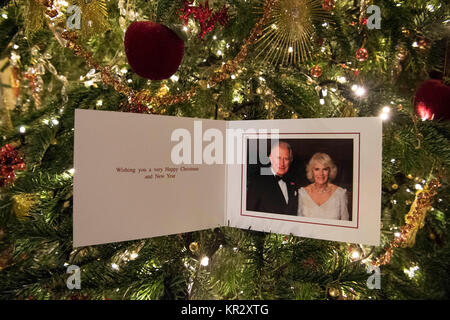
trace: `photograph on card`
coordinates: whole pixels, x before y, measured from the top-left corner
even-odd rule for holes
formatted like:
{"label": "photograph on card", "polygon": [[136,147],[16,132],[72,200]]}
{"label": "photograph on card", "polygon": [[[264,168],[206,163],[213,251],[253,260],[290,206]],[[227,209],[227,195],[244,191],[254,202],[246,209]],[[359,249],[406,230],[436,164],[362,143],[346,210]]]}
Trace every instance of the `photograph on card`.
{"label": "photograph on card", "polygon": [[338,226],[357,227],[358,215],[358,204],[355,200],[358,196],[358,149],[354,145],[359,142],[358,134],[347,134],[343,135],[331,133],[327,134],[297,134],[281,135],[275,138],[248,136],[244,138],[246,162],[242,169],[241,186],[242,196],[241,215],[258,217],[285,220],[301,223],[308,223]]}

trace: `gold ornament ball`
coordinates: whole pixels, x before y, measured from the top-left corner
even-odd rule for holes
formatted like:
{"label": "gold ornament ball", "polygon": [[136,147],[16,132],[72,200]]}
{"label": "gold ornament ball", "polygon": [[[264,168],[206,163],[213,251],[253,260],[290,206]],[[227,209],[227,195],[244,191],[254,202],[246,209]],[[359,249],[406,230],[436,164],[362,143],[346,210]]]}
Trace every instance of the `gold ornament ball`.
{"label": "gold ornament ball", "polygon": [[410,30],[409,30],[404,27],[402,27],[402,33],[407,39],[410,35]]}
{"label": "gold ornament ball", "polygon": [[406,48],[402,45],[399,45],[395,48],[397,49],[396,56],[399,61],[403,61],[406,57],[408,52]]}
{"label": "gold ornament ball", "polygon": [[400,64],[396,64],[394,67],[394,72],[395,70],[396,75],[399,75],[400,74],[402,70],[402,66]]}
{"label": "gold ornament ball", "polygon": [[258,94],[262,94],[263,92],[263,88],[262,87],[258,87],[256,90],[257,95]]}
{"label": "gold ornament ball", "polygon": [[393,184],[392,187],[392,189],[397,190],[399,188],[398,184]]}
{"label": "gold ornament ball", "polygon": [[418,44],[418,48],[422,50],[423,50],[427,49],[429,45],[427,40],[425,39],[421,39],[416,43]]}
{"label": "gold ornament ball", "polygon": [[197,252],[199,248],[199,246],[197,242],[192,242],[189,246],[190,251],[193,253]]}
{"label": "gold ornament ball", "polygon": [[369,56],[367,49],[363,48],[359,48],[361,49],[358,49],[355,56],[358,61],[363,62],[367,60]]}
{"label": "gold ornament ball", "polygon": [[435,240],[436,239],[436,235],[434,233],[430,233],[429,237],[431,240]]}
{"label": "gold ornament ball", "polygon": [[322,75],[323,71],[322,73],[322,69],[321,67],[317,65],[317,66],[312,67],[310,71],[311,76],[315,78],[319,78]]}
{"label": "gold ornament ball", "polygon": [[330,296],[335,298],[340,296],[340,290],[336,288],[330,288],[329,291],[328,290]]}

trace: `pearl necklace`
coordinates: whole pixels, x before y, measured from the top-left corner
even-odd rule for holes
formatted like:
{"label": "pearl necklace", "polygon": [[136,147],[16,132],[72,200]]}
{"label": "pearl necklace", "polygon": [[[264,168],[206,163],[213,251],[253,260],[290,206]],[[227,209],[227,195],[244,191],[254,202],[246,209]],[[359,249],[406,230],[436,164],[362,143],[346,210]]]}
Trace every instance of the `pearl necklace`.
{"label": "pearl necklace", "polygon": [[324,187],[326,188],[317,188],[315,184],[313,184],[313,189],[315,193],[325,193],[329,192],[329,188],[328,184]]}

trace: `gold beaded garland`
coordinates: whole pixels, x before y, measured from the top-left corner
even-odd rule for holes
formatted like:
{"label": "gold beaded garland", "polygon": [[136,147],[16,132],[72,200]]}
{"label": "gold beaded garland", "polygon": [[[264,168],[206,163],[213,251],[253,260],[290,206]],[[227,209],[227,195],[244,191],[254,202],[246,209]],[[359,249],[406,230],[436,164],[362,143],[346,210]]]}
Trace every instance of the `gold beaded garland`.
{"label": "gold beaded garland", "polygon": [[403,35],[407,38],[409,37],[411,32],[409,31],[411,30],[409,30],[404,27],[402,27],[402,31],[401,29]]}

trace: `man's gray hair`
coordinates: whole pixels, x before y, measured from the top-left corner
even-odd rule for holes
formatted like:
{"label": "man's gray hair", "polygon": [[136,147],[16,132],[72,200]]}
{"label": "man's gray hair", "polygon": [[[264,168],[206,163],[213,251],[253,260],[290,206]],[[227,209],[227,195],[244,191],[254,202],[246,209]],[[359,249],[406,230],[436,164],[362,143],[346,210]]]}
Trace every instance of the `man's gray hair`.
{"label": "man's gray hair", "polygon": [[284,141],[278,141],[272,146],[270,154],[272,154],[272,151],[276,148],[286,148],[289,152],[291,162],[293,159],[293,152],[291,147],[290,144]]}

